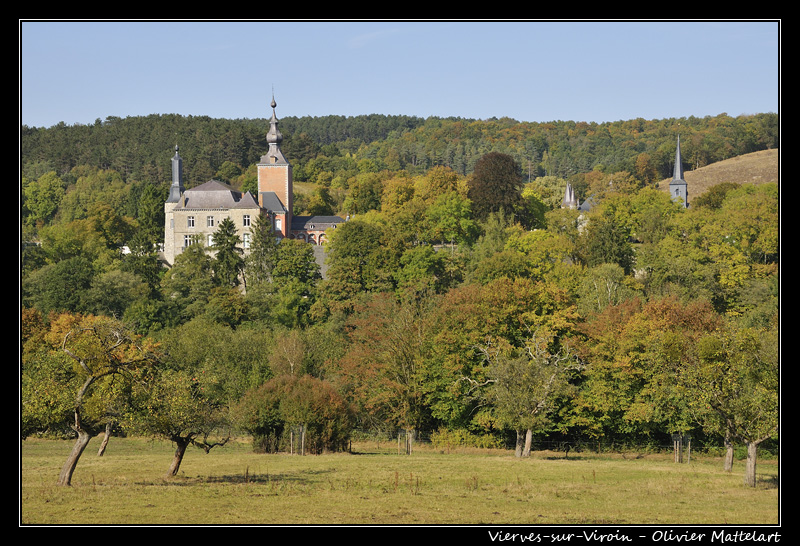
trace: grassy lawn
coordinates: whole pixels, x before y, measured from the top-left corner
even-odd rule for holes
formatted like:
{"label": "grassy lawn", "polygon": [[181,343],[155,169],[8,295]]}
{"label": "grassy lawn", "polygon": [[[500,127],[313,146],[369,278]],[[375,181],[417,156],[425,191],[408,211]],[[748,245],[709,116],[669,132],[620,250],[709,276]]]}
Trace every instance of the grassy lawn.
{"label": "grassy lawn", "polygon": [[395,445],[368,443],[353,445],[353,453],[320,455],[254,454],[246,441],[214,449],[208,454],[190,447],[177,478],[163,480],[174,449],[169,442],[140,439],[112,439],[104,456],[98,458],[99,439],[93,439],[76,468],[72,487],[56,487],[57,476],[73,442],[35,439],[20,442],[20,524],[25,525],[73,524],[222,525],[252,524],[319,525],[493,524],[592,525],[678,524],[743,525],[779,523],[778,461],[759,461],[757,488],[743,486],[744,463],[738,460],[732,473],[724,473],[720,459],[693,455],[689,464],[675,464],[670,454],[650,455],[638,459],[612,454],[602,454],[535,452],[529,459],[516,459],[511,451],[467,450],[445,453],[421,444],[412,456],[398,455]]}

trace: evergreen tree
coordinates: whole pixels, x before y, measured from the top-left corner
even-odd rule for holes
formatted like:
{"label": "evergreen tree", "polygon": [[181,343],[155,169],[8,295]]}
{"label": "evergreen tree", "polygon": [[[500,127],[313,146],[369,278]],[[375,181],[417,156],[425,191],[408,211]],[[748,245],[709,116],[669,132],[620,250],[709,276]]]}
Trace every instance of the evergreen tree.
{"label": "evergreen tree", "polygon": [[213,249],[216,253],[212,268],[213,267],[215,282],[220,286],[238,286],[240,282],[239,276],[244,267],[243,249],[238,246],[240,242],[234,222],[229,218],[225,218],[219,225],[214,235]]}
{"label": "evergreen tree", "polygon": [[249,253],[244,262],[244,270],[245,282],[248,287],[271,281],[277,258],[277,250],[278,242],[273,232],[269,216],[258,216],[251,228],[251,244]]}

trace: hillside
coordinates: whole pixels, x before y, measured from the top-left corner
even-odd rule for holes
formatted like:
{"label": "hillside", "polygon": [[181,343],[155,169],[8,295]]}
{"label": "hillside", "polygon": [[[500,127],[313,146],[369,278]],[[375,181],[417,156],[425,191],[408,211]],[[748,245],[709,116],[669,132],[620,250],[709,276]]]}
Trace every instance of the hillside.
{"label": "hillside", "polygon": [[[682,134],[682,153],[691,165],[711,165],[726,158],[779,147],[778,116],[773,114],[731,117],[724,114],[717,116],[649,120],[639,119],[602,124],[570,121],[535,123],[503,119],[478,120],[384,116],[297,118],[280,118],[284,154],[292,160],[295,182],[347,185],[361,173],[388,171],[419,175],[436,166],[446,166],[462,176],[470,174],[476,162],[490,150],[511,155],[531,177],[550,176],[565,178],[599,169],[604,173],[628,172],[645,182],[671,176],[677,135]],[[144,117],[108,118],[91,125],[61,125],[46,129],[22,127],[20,163],[24,177],[34,180],[50,170],[74,182],[68,175],[78,166],[117,171],[126,183],[162,184],[171,179],[170,160],[177,143],[185,166],[185,186],[194,187],[216,177],[240,187],[265,151],[265,120],[225,120],[199,116],[153,115]]]}
{"label": "hillside", "polygon": [[[769,149],[755,152],[720,161],[692,171],[685,171],[684,176],[689,188],[689,201],[701,195],[711,187],[720,183],[729,182],[744,184],[760,184],[772,182],[779,182],[779,149]],[[664,191],[669,191],[670,177],[661,181],[658,187]]]}

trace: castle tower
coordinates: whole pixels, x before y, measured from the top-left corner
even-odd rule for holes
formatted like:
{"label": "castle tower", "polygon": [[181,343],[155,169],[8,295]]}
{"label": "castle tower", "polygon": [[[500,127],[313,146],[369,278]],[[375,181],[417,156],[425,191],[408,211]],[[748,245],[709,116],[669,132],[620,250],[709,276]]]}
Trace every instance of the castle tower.
{"label": "castle tower", "polygon": [[174,210],[180,203],[183,197],[184,189],[182,178],[182,159],[178,152],[178,147],[176,144],[175,149],[175,154],[171,160],[172,166],[172,181],[168,198],[164,205],[165,219],[165,232],[163,252],[165,260],[172,265],[176,253],[174,232],[175,234],[175,223]]}
{"label": "castle tower", "polygon": [[170,193],[168,198],[167,203],[177,203],[183,193],[184,189],[182,179],[182,158],[179,156],[177,144],[175,147],[175,154],[172,159],[172,181],[170,189]]}
{"label": "castle tower", "polygon": [[287,237],[290,233],[292,219],[293,197],[293,189],[292,168],[279,147],[283,138],[277,126],[278,122],[275,112],[276,103],[273,96],[271,103],[272,111],[269,130],[266,136],[268,147],[267,153],[261,157],[257,165],[258,181],[258,199],[260,206],[268,212],[273,219],[273,228],[278,236]]}
{"label": "castle tower", "polygon": [[688,189],[687,184],[683,177],[683,170],[681,158],[680,141],[680,136],[678,135],[675,160],[673,179],[670,183],[669,188],[673,201],[681,202],[685,208],[688,208]]}

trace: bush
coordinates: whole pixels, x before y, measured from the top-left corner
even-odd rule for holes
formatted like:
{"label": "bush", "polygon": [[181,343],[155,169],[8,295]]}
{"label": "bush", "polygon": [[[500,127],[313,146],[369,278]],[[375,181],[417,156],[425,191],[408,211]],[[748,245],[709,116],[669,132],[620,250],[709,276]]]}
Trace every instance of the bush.
{"label": "bush", "polygon": [[299,376],[286,374],[275,378],[255,389],[250,389],[233,409],[233,419],[239,427],[253,436],[253,449],[257,452],[274,452],[289,448],[291,433],[303,426],[306,452],[317,453],[329,451],[343,451],[347,449],[354,421],[352,408],[328,382],[307,375]]}

